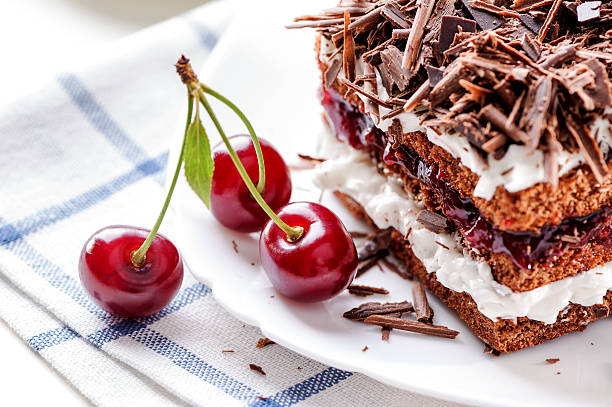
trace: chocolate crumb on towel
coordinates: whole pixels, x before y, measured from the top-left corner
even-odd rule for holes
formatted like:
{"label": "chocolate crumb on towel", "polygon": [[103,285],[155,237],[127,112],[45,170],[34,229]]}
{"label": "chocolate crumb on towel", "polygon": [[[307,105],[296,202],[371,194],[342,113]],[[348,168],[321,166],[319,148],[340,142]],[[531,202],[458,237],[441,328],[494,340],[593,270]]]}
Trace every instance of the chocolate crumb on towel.
{"label": "chocolate crumb on towel", "polygon": [[253,371],[257,372],[264,376],[266,376],[266,374],[264,370],[263,370],[261,366],[251,363],[250,365],[249,363],[249,368]]}
{"label": "chocolate crumb on towel", "polygon": [[265,338],[259,338],[258,342],[257,343],[256,348],[260,349],[265,347],[266,346],[271,345],[276,343],[268,338],[264,337]]}

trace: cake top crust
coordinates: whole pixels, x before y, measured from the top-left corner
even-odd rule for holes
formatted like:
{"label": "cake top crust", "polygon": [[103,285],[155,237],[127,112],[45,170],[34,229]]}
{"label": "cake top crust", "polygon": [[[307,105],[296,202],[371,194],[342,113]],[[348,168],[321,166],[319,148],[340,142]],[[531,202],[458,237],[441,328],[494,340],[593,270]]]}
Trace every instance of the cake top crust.
{"label": "cake top crust", "polygon": [[[464,136],[480,155],[501,159],[512,144],[524,145],[527,156],[540,149],[544,155],[548,182],[557,186],[559,173],[556,157],[564,151],[571,153],[581,152],[598,182],[605,183],[611,179],[606,162],[611,154],[599,127],[590,127],[598,117],[612,123],[612,3],[551,0],[415,0],[341,1],[338,5],[319,14],[299,17],[288,28],[314,27],[336,48],[324,77],[327,84],[339,79],[352,91],[368,99],[365,110],[377,119],[379,105],[392,110],[382,120],[407,111],[416,112],[422,124],[437,131]],[[357,75],[355,61],[360,61],[364,67]],[[334,59],[341,52],[343,57]]]}

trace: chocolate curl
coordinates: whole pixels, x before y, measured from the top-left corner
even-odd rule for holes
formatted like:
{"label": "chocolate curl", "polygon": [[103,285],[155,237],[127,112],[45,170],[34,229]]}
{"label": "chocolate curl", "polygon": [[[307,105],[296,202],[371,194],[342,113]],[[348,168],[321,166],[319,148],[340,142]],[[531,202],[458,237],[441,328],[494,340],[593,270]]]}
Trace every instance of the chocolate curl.
{"label": "chocolate curl", "polygon": [[417,0],[418,7],[406,46],[402,62],[402,67],[409,69],[412,69],[416,63],[421,46],[421,42],[423,37],[425,28],[433,10],[435,0]]}
{"label": "chocolate curl", "polygon": [[349,28],[350,22],[350,14],[347,9],[344,13],[344,40],[343,63],[343,67],[345,78],[351,82],[354,82],[356,74],[355,66],[356,64],[355,49],[355,45],[354,38],[352,32]]}

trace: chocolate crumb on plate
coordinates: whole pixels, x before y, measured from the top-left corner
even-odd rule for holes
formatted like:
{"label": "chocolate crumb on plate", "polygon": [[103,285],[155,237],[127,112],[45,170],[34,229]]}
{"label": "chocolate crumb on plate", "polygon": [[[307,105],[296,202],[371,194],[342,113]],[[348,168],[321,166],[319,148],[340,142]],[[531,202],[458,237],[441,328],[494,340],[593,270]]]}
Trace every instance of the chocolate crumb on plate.
{"label": "chocolate crumb on plate", "polygon": [[389,293],[387,289],[381,288],[362,285],[356,285],[352,284],[347,289],[350,294],[363,297],[376,294],[381,294],[385,295]]}
{"label": "chocolate crumb on plate", "polygon": [[415,281],[412,286],[412,292],[415,312],[417,321],[425,323],[432,323],[434,315],[433,309],[429,306],[427,298],[423,284],[419,281]]}
{"label": "chocolate crumb on plate", "polygon": [[237,255],[238,254],[239,254],[238,246],[235,240],[232,240],[232,243],[233,249]]}
{"label": "chocolate crumb on plate", "polygon": [[554,364],[560,361],[560,359],[558,358],[547,358],[546,361],[547,364]]}
{"label": "chocolate crumb on plate", "polygon": [[371,315],[364,320],[365,323],[401,330],[433,336],[436,336],[451,339],[453,339],[460,333],[445,326],[433,325],[420,322],[407,320],[386,315]]}
{"label": "chocolate crumb on plate", "polygon": [[266,374],[264,370],[263,370],[261,366],[252,363],[248,365],[251,370],[261,374],[261,375],[266,376]]}
{"label": "chocolate crumb on plate", "polygon": [[363,347],[365,348],[362,348],[362,352],[366,352],[368,350],[368,346],[367,345]]}
{"label": "chocolate crumb on plate", "polygon": [[366,261],[362,262],[359,266],[355,275],[355,279],[359,277],[376,265],[377,265],[380,260],[384,260],[385,257],[388,256],[388,251],[384,250],[377,253],[371,258]]}
{"label": "chocolate crumb on plate", "polygon": [[402,278],[406,280],[413,280],[413,273],[409,270],[407,265],[402,261],[396,258],[396,257],[392,255],[390,256],[386,256],[381,259],[382,263],[393,272],[397,274]]}
{"label": "chocolate crumb on plate", "polygon": [[233,350],[231,350],[227,349],[229,350],[223,350],[220,352],[225,353],[235,353],[235,351]]}
{"label": "chocolate crumb on plate", "polygon": [[275,342],[266,337],[262,337],[264,338],[259,338],[259,339],[256,345],[256,348],[260,349],[265,347],[269,345],[275,344]]}
{"label": "chocolate crumb on plate", "polygon": [[390,333],[392,329],[393,328],[387,327],[382,327],[381,330],[382,336],[382,340],[387,342],[389,341]]}
{"label": "chocolate crumb on plate", "polygon": [[343,317],[351,320],[362,321],[368,317],[374,315],[379,315],[412,312],[414,311],[413,305],[407,301],[390,303],[370,302],[362,304],[344,313]]}

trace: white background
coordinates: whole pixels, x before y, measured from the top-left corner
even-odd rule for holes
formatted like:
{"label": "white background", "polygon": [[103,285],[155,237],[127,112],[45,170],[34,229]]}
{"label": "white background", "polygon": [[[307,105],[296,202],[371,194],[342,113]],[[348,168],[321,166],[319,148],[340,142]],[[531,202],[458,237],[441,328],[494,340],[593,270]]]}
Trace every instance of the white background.
{"label": "white background", "polygon": [[[25,96],[54,77],[57,73],[85,63],[103,47],[129,34],[200,5],[207,0],[2,0],[0,4],[1,71],[0,80],[0,108],[17,98]],[[47,404],[69,406],[81,406],[89,404],[74,388],[52,370],[44,360],[40,357],[0,320],[0,342],[3,348],[0,370],[0,380],[2,391],[0,395],[0,405],[14,405],[27,406],[39,404]]]}

